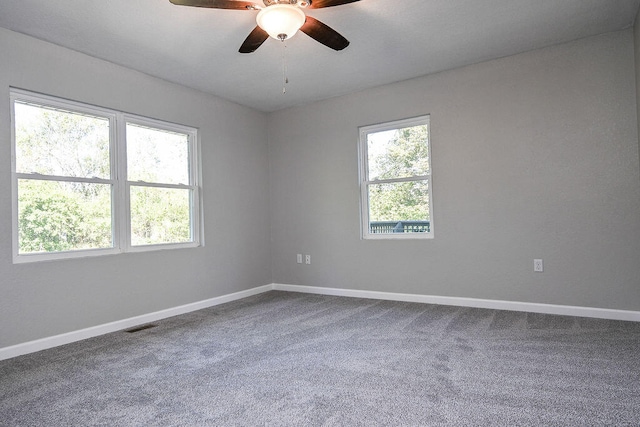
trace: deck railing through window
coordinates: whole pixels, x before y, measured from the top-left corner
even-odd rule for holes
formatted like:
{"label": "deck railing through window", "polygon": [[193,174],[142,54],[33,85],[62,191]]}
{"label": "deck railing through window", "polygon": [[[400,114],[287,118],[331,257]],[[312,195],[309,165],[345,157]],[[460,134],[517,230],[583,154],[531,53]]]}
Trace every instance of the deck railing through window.
{"label": "deck railing through window", "polygon": [[428,232],[430,231],[430,221],[370,221],[370,233],[374,234],[393,233],[405,233]]}

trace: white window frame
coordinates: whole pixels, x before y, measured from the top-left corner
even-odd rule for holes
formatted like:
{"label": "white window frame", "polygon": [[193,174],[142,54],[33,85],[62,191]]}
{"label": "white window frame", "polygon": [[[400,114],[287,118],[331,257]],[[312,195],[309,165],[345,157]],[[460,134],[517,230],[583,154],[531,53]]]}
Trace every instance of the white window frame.
{"label": "white window frame", "polygon": [[[13,260],[14,264],[117,254],[123,253],[197,247],[203,244],[202,232],[200,143],[197,129],[186,126],[148,118],[119,111],[10,87],[11,140],[12,192],[12,238]],[[112,187],[111,208],[113,247],[52,252],[19,253],[18,179],[33,179],[63,182],[79,182],[108,184]],[[14,106],[16,101],[82,114],[103,118],[109,120],[110,178],[84,178],[51,176],[32,173],[17,173],[16,157],[15,112]],[[136,185],[191,190],[191,241],[187,242],[132,246],[129,195],[129,188]],[[127,123],[188,135],[190,183],[185,184],[168,184],[133,182],[127,181],[126,128]]]}
{"label": "white window frame", "polygon": [[[125,191],[120,194],[125,196],[124,205],[126,214],[124,232],[125,240],[122,244],[126,252],[137,252],[150,250],[161,249],[199,246],[200,240],[200,205],[199,188],[197,184],[200,180],[198,157],[197,130],[193,128],[129,114],[123,114],[123,121],[122,132],[126,133],[126,125],[129,124],[188,135],[189,145],[189,177],[190,183],[170,184],[125,180]],[[131,186],[151,187],[173,189],[182,189],[191,190],[190,210],[191,216],[190,221],[192,225],[191,234],[192,242],[162,244],[140,245],[135,246],[131,245],[130,198],[130,190]],[[126,150],[119,150],[120,159],[119,164],[124,170],[121,176],[126,177]]]}
{"label": "white window frame", "polygon": [[[418,239],[434,239],[434,224],[431,155],[431,137],[430,114],[416,117],[360,127],[359,132],[358,150],[359,158],[360,198],[361,224],[361,239],[386,239],[395,240]],[[429,232],[396,233],[371,233],[369,217],[369,185],[376,184],[421,181],[428,181],[429,195]],[[428,129],[428,152],[429,174],[425,175],[390,179],[370,180],[368,173],[368,146],[367,142],[369,134],[417,126],[426,125]]]}

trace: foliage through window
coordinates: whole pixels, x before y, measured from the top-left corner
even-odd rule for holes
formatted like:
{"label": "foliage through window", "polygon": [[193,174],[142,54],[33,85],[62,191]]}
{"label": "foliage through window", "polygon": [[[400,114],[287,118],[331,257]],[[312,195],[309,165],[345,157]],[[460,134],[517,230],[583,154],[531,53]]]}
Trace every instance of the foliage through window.
{"label": "foliage through window", "polygon": [[13,152],[14,262],[74,257],[169,247],[189,247],[199,245],[199,196],[195,129],[18,90],[11,90]]}
{"label": "foliage through window", "polygon": [[362,222],[362,234],[364,238],[429,238],[433,236],[429,124],[429,116],[420,117],[360,128],[360,142],[359,140]]}

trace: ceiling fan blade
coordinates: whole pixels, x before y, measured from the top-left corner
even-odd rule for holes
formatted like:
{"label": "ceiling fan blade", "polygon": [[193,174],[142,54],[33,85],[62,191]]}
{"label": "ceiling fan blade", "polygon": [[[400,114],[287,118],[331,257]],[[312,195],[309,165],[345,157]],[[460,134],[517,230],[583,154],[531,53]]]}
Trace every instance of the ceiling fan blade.
{"label": "ceiling fan blade", "polygon": [[311,9],[315,9],[336,6],[355,2],[360,0],[311,0],[311,3],[309,7]]}
{"label": "ceiling fan blade", "polygon": [[241,46],[239,50],[240,53],[251,53],[258,49],[267,39],[269,36],[267,32],[266,32],[257,25],[251,33],[250,33]]}
{"label": "ceiling fan blade", "polygon": [[261,6],[249,1],[221,0],[169,0],[172,4],[176,5],[223,9],[250,10],[262,8]]}
{"label": "ceiling fan blade", "polygon": [[349,45],[349,41],[337,32],[325,24],[308,15],[305,22],[300,30],[317,41],[332,49],[337,51],[342,50]]}

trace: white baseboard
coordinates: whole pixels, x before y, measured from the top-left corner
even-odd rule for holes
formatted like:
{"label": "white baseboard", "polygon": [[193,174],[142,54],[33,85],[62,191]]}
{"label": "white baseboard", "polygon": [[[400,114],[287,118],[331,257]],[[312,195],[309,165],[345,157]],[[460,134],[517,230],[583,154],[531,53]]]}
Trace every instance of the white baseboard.
{"label": "white baseboard", "polygon": [[273,290],[339,296],[411,302],[468,307],[494,309],[525,312],[583,317],[640,322],[640,311],[635,311],[561,305],[482,299],[458,297],[451,297],[385,292],[346,289],[280,284],[272,284]]}
{"label": "white baseboard", "polygon": [[58,346],[137,326],[167,318],[222,304],[272,290],[273,285],[266,285],[243,291],[163,310],[79,330],[40,339],[7,347],[0,348],[0,361],[22,355],[39,351]]}
{"label": "white baseboard", "polygon": [[534,303],[455,297],[450,297],[360,290],[281,284],[274,283],[226,295],[109,323],[36,340],[7,347],[0,348],[0,361],[23,355],[125,329],[214,306],[273,290],[304,293],[398,301],[481,308],[561,315],[640,322],[640,311],[635,311]]}

